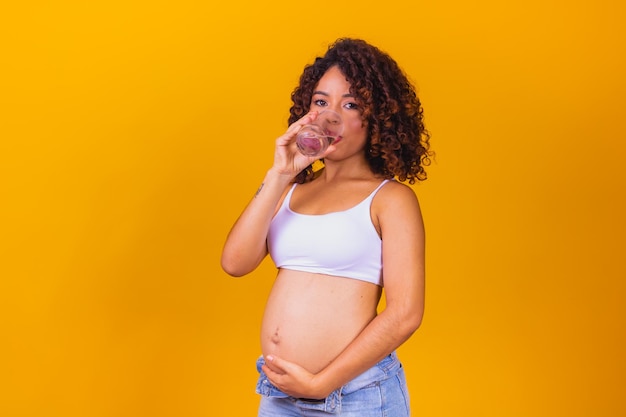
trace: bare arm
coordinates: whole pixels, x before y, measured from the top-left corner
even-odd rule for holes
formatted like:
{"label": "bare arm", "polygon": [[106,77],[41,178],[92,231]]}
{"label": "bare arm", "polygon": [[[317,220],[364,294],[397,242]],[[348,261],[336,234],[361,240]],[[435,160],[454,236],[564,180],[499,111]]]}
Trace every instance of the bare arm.
{"label": "bare arm", "polygon": [[[310,122],[315,119],[317,113],[310,113],[291,125],[284,134],[276,140],[276,145],[273,165],[266,175],[254,197],[248,204],[235,223],[228,235],[222,252],[221,263],[223,270],[233,276],[243,276],[253,271],[261,262],[267,254],[266,239],[272,218],[283,193],[288,185],[296,175],[316,159],[298,153],[295,143],[295,135],[302,125]],[[325,154],[331,153],[335,149],[330,145]]]}
{"label": "bare arm", "polygon": [[291,180],[290,176],[285,176],[270,168],[257,192],[235,223],[228,235],[222,252],[221,263],[223,269],[230,275],[239,277],[252,272],[261,262],[267,254],[266,238],[274,212],[284,190]]}
{"label": "bare arm", "polygon": [[421,324],[424,307],[425,258],[424,245],[425,240],[423,223],[417,199],[410,188],[397,183],[394,190],[382,189],[380,193],[390,192],[389,198],[380,198],[378,215],[383,238],[383,255],[386,307],[352,342],[347,348],[324,369],[317,374],[311,374],[297,365],[275,357],[265,358],[270,363],[264,369],[272,382],[284,392],[297,397],[324,398],[336,389],[370,368],[405,342]]}

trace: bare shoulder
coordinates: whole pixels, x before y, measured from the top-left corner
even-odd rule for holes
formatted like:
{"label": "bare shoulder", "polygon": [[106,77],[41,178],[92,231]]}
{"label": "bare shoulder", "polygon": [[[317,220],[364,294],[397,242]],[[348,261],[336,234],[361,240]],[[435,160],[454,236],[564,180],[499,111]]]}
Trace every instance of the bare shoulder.
{"label": "bare shoulder", "polygon": [[423,221],[418,199],[413,189],[406,184],[395,181],[389,181],[379,190],[372,201],[371,210],[372,221],[380,236],[389,234],[393,236],[398,236],[402,235],[410,230],[423,230]]}
{"label": "bare shoulder", "polygon": [[378,192],[373,201],[373,209],[380,212],[395,208],[399,209],[403,208],[412,210],[419,209],[419,205],[417,196],[414,190],[409,186],[403,183],[396,181],[388,181]]}

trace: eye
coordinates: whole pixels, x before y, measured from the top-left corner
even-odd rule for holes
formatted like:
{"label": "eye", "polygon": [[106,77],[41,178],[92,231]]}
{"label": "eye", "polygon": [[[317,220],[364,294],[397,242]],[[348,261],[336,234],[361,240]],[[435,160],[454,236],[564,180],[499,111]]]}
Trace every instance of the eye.
{"label": "eye", "polygon": [[358,107],[357,103],[353,102],[349,102],[345,104],[344,107],[351,110],[355,110],[359,108]]}
{"label": "eye", "polygon": [[325,100],[321,99],[315,99],[317,100],[313,100],[313,105],[319,107],[325,107],[327,106],[327,102]]}

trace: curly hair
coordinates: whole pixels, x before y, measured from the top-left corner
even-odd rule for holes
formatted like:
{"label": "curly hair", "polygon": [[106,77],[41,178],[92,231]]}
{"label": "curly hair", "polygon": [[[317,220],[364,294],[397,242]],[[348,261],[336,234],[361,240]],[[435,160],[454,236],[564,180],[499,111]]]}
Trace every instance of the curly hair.
{"label": "curly hair", "polygon": [[[351,85],[350,91],[355,97],[363,120],[367,127],[367,140],[365,148],[365,155],[371,169],[376,174],[388,178],[396,178],[402,182],[407,181],[411,184],[427,179],[427,175],[424,167],[430,165],[430,133],[425,129],[421,104],[413,86],[395,60],[383,51],[361,39],[341,38],[329,46],[324,56],[316,58],[313,63],[305,66],[298,85],[291,94],[292,106],[290,110],[289,125],[305,115],[309,110],[314,89],[321,78],[329,68],[336,66]],[[311,181],[314,176],[312,164],[296,176],[296,182],[301,183]]]}

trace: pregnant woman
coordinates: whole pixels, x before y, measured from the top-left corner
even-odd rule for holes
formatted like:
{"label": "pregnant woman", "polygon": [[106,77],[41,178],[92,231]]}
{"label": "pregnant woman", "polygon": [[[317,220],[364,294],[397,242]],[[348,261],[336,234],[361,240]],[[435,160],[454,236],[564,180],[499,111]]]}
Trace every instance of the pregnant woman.
{"label": "pregnant woman", "polygon": [[[223,248],[222,268],[233,277],[252,273],[268,254],[279,269],[265,309],[261,331],[261,355],[257,362],[259,377],[256,390],[261,396],[258,416],[409,416],[409,400],[404,371],[395,351],[421,324],[424,307],[424,226],[416,194],[408,185],[426,179],[425,165],[430,164],[429,135],[424,126],[422,108],[414,88],[396,62],[387,54],[363,40],[343,38],[332,44],[324,55],[305,67],[298,86],[293,90],[288,129],[275,142],[274,160],[259,188],[230,231]],[[303,125],[311,124],[323,110],[335,110],[343,120],[344,130],[320,156],[307,156],[299,152],[295,136]],[[383,286],[385,297],[384,309],[377,312]]]}

